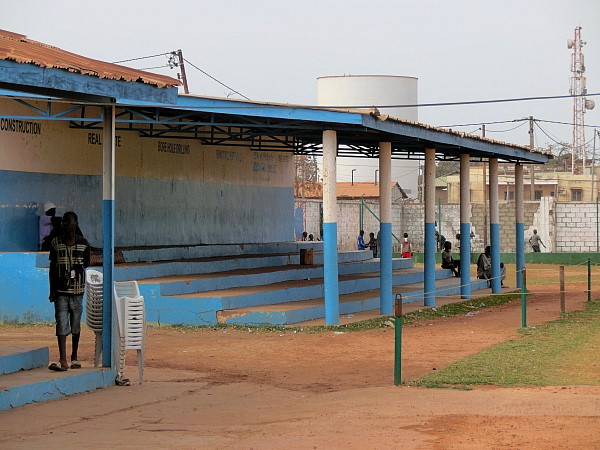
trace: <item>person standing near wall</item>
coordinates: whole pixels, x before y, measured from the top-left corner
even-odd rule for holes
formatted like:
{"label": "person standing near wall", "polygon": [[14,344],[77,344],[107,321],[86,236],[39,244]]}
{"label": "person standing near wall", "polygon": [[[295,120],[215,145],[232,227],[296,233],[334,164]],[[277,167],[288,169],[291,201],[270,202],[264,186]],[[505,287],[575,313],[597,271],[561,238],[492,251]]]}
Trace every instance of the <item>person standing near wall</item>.
{"label": "person standing near wall", "polygon": [[69,211],[63,215],[62,221],[63,233],[52,240],[49,258],[50,262],[49,280],[50,284],[49,301],[54,304],[55,312],[56,330],[60,359],[59,363],[51,363],[48,369],[56,371],[66,371],[69,367],[66,354],[66,343],[68,334],[72,335],[71,369],[77,369],[82,367],[78,360],[78,348],[80,336],[80,324],[82,312],[82,300],[85,288],[85,269],[90,265],[90,245],[86,239],[77,234],[78,226],[78,218],[74,212]]}
{"label": "person standing near wall", "polygon": [[370,238],[369,242],[365,245],[373,252],[373,257],[377,259],[378,247],[378,240],[373,232],[371,232],[369,236]]}
{"label": "person standing near wall", "polygon": [[56,230],[60,228],[60,218],[55,218],[56,210],[56,206],[51,202],[46,202],[43,206],[43,214],[39,218],[39,249],[43,251],[50,251],[51,240],[56,236]]}
{"label": "person standing near wall", "polygon": [[403,238],[401,245],[402,257],[405,258],[411,258],[412,256],[412,250],[411,241],[408,236],[408,233],[404,233]]}
{"label": "person standing near wall", "polygon": [[364,230],[360,230],[359,234],[357,238],[357,249],[360,250],[365,250],[366,248],[364,241]]}
{"label": "person standing near wall", "polygon": [[533,235],[529,238],[529,242],[532,246],[533,252],[541,252],[540,248],[540,244],[546,248],[546,247],[537,233],[537,229],[533,229]]}

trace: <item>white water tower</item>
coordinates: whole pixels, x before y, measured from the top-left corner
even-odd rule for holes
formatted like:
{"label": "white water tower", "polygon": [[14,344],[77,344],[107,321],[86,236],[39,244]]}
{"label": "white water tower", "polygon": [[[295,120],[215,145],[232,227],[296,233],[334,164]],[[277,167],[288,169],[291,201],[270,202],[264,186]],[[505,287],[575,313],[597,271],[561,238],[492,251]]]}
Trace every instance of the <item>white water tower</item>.
{"label": "white water tower", "polygon": [[[320,77],[317,80],[317,105],[322,106],[337,106],[341,107],[364,106],[376,106],[382,114],[386,114],[393,117],[418,122],[418,111],[416,107],[408,108],[401,108],[397,107],[383,108],[382,105],[414,105],[418,103],[418,81],[416,77],[382,75],[345,75]],[[377,159],[369,160],[362,158],[346,158],[338,160],[338,181],[350,181],[352,174],[352,169],[356,169],[354,181],[375,181],[375,172],[378,163]],[[418,174],[419,166],[418,161],[406,160],[392,160],[392,181],[398,181],[409,197],[418,198]]]}

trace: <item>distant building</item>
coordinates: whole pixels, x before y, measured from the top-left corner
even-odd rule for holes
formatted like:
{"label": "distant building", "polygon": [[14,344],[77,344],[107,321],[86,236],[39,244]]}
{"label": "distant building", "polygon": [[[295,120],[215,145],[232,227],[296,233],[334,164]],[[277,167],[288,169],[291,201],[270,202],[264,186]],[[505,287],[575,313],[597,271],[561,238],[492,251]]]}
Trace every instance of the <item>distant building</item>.
{"label": "distant building", "polygon": [[[531,186],[531,174],[526,165],[526,172],[524,176],[524,189],[523,194],[525,200],[539,200],[543,197],[553,197],[560,202],[583,201],[595,201],[600,191],[600,168],[595,168],[594,178],[591,173],[574,175],[569,172],[545,172],[534,170],[533,196]],[[498,179],[499,201],[514,201],[515,190],[514,171],[514,166],[507,167],[500,164]],[[483,166],[478,166],[470,168],[470,200],[474,203],[482,203],[484,199],[484,190],[489,188],[489,172],[486,177],[485,188],[483,182]],[[447,188],[447,203],[460,203],[460,186],[459,173],[446,176]],[[436,197],[438,196],[437,181],[436,183]]]}

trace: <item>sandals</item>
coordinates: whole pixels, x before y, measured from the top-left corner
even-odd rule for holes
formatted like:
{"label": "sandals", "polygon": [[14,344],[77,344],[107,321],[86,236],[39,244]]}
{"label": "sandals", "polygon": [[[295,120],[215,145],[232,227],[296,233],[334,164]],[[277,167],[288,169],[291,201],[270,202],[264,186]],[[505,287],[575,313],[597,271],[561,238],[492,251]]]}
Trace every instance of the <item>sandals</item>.
{"label": "sandals", "polygon": [[67,371],[68,369],[68,367],[66,367],[62,366],[60,362],[56,363],[52,362],[48,367],[49,370],[56,371]]}
{"label": "sandals", "polygon": [[82,367],[80,363],[76,360],[73,360],[72,359],[70,368],[73,369],[80,369]]}

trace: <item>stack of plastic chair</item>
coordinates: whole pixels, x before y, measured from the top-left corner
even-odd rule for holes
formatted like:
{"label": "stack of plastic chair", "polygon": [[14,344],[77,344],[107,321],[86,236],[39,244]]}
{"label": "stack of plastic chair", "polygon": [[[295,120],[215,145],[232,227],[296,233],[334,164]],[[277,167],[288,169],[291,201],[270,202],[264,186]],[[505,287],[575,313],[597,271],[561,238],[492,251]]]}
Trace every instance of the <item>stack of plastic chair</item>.
{"label": "stack of plastic chair", "polygon": [[123,282],[115,282],[114,287],[117,313],[120,335],[120,352],[119,365],[117,379],[117,384],[127,384],[127,380],[124,377],[126,350],[134,349],[137,350],[137,355],[139,378],[139,383],[142,384],[143,374],[143,367],[145,344],[145,335],[146,321],[144,299],[140,294],[138,285],[136,281],[127,281]]}
{"label": "stack of plastic chair", "polygon": [[95,334],[95,350],[94,367],[98,367],[99,361],[102,351],[103,301],[103,274],[95,270],[86,270],[86,288],[85,292],[86,298],[86,324]]}

